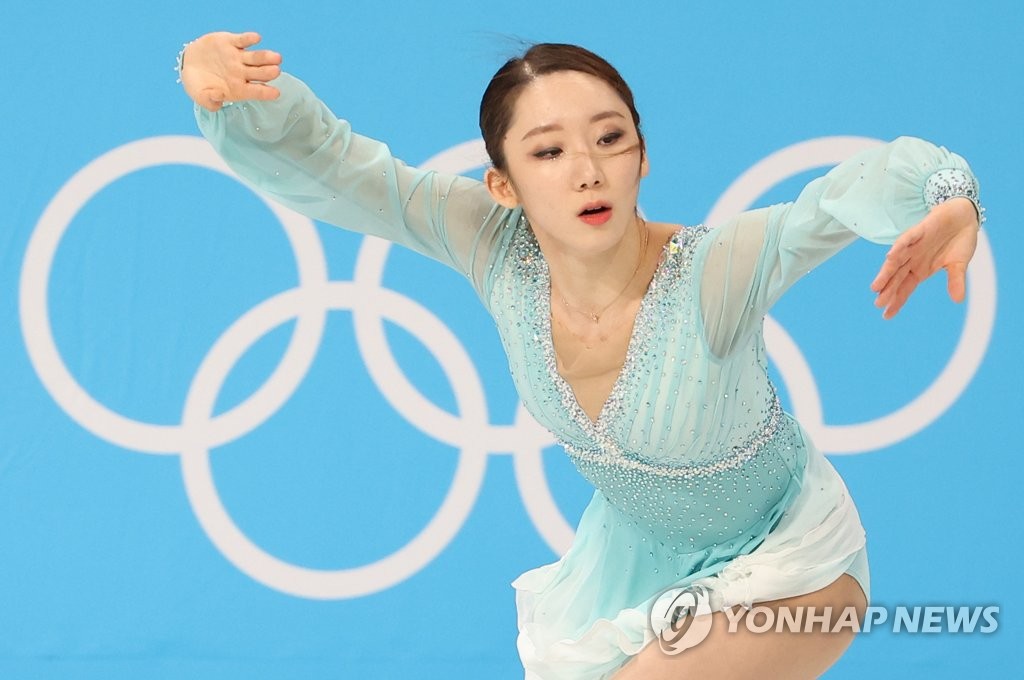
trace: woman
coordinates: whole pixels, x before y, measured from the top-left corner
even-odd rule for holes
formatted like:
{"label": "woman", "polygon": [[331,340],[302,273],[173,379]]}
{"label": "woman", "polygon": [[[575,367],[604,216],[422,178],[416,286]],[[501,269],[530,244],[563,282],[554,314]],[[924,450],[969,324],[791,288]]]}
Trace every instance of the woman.
{"label": "woman", "polygon": [[[945,267],[952,299],[960,301],[979,226],[976,182],[962,158],[920,140],[902,139],[854,157],[807,187],[795,202],[745,213],[717,230],[644,221],[637,212],[637,192],[650,167],[631,93],[615,69],[594,54],[570,45],[539,45],[505,64],[491,81],[481,103],[480,127],[492,162],[483,182],[407,168],[380,143],[352,134],[302,83],[280,72],[280,54],[254,49],[258,35],[214,33],[186,46],[180,78],[196,106],[200,128],[235,170],[258,189],[312,218],[392,239],[464,272],[496,321],[521,398],[535,418],[553,431],[581,472],[597,488],[569,552],[559,562],[530,571],[516,581],[521,653],[528,678],[816,678],[837,660],[852,640],[853,626],[837,626],[843,607],[860,617],[869,598],[864,531],[841,479],[780,406],[767,376],[761,325],[764,314],[793,281],[859,236],[894,244],[872,286],[886,319],[896,314],[921,280]],[[761,633],[728,624],[754,602],[760,605],[833,607],[830,622],[809,631]],[[691,619],[691,627],[711,623],[707,639],[678,655],[663,643],[678,623],[661,594],[684,587],[703,587],[713,613]]]}

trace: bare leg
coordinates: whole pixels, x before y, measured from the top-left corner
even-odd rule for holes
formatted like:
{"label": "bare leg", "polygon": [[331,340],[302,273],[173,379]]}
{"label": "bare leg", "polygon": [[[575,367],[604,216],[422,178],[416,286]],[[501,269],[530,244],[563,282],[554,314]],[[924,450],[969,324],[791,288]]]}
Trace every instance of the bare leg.
{"label": "bare leg", "polygon": [[[838,632],[823,632],[820,623],[810,632],[775,632],[775,626],[769,632],[755,633],[747,629],[746,612],[734,617],[733,632],[729,632],[730,620],[723,611],[713,613],[712,629],[709,636],[697,645],[675,656],[664,654],[656,641],[650,644],[632,659],[614,676],[613,680],[736,680],[770,678],[784,680],[800,680],[817,678],[839,659],[851,643],[855,634],[848,625]],[[850,605],[856,608],[858,621],[862,621],[868,603],[856,579],[844,573],[835,582],[820,590],[800,596],[754,604],[771,608],[777,613],[779,607],[814,606],[819,614],[829,605],[832,609],[832,618],[824,628],[831,630],[841,618],[842,609]],[[755,623],[764,623],[762,617],[755,617]]]}

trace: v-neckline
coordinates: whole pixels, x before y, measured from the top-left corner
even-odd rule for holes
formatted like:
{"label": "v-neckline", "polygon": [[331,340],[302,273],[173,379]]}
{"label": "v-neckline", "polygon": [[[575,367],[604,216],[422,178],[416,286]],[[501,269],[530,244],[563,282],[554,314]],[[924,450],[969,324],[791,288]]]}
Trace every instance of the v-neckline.
{"label": "v-neckline", "polygon": [[563,401],[569,410],[572,417],[592,438],[598,438],[607,428],[611,410],[621,401],[620,397],[631,374],[638,347],[642,339],[641,326],[645,323],[653,293],[657,288],[669,256],[678,246],[677,241],[683,232],[683,228],[677,228],[663,246],[656,266],[636,312],[630,334],[623,364],[601,406],[596,420],[592,419],[583,408],[573,388],[558,370],[558,360],[554,345],[551,311],[551,289],[550,272],[546,260],[541,256],[541,279],[539,283],[542,303],[537,312],[543,333],[544,351],[547,355],[550,377],[564,397]]}

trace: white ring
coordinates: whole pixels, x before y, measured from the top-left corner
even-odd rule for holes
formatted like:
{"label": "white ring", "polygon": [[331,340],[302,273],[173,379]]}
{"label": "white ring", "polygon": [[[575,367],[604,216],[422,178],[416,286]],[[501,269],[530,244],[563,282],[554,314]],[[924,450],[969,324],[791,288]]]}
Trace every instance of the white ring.
{"label": "white ring", "polygon": [[[539,435],[538,441],[532,445],[524,441],[514,449],[513,464],[515,478],[527,513],[538,532],[555,554],[562,556],[568,551],[574,541],[575,529],[564,517],[553,496],[543,463],[543,449],[555,442],[544,443]],[[529,414],[521,404],[517,411],[516,425],[524,429],[533,428],[544,436],[551,436]]]}
{"label": "white ring", "polygon": [[[463,446],[451,488],[437,513],[412,541],[387,557],[361,567],[333,570],[312,569],[294,565],[269,554],[244,535],[233,521],[219,498],[210,469],[209,450],[200,443],[205,437],[199,437],[195,443],[182,450],[181,460],[184,483],[189,500],[203,529],[221,553],[239,569],[264,585],[295,596],[317,599],[351,598],[366,595],[389,588],[416,573],[443,551],[462,526],[474,506],[482,485],[487,463],[486,451],[474,446]],[[193,380],[186,399],[183,421],[187,431],[200,433],[210,420],[217,396],[231,369],[248,348],[268,332],[296,315],[296,310],[324,305],[334,309],[355,308],[365,303],[360,298],[364,291],[350,282],[330,282],[319,296],[302,289],[294,289],[274,296],[256,306],[229,328],[217,342]],[[405,328],[433,351],[431,335],[416,329],[433,315],[423,307],[396,292],[381,289],[378,300],[385,305],[379,314]],[[469,410],[464,392],[456,387],[456,397],[461,411]]]}
{"label": "white ring", "polygon": [[[58,192],[45,209],[29,240],[21,273],[19,300],[22,331],[30,360],[46,390],[71,418],[101,439],[140,452],[168,454],[180,451],[189,438],[181,426],[146,423],[116,413],[94,399],[73,377],[63,361],[54,339],[48,313],[48,284],[54,257],[62,238],[78,211],[103,188],[131,172],[159,165],[180,164],[201,166],[237,179],[204,139],[190,136],[163,136],[132,142],[107,152],[78,171]],[[204,429],[207,446],[215,446],[244,435],[278,409],[285,402],[310,366],[323,330],[324,320],[322,315],[300,314],[290,343],[277,368],[260,389],[243,402],[215,418],[211,426]],[[326,264],[315,228],[307,218],[261,198],[281,222],[295,255],[301,286],[318,286],[327,280]]]}
{"label": "white ring", "polygon": [[[486,395],[476,368],[461,342],[445,325],[438,320],[427,333],[439,346],[447,349],[447,361],[458,368],[453,372],[446,372],[450,383],[468,393],[464,403],[475,405],[471,412],[461,411],[459,418],[439,407],[421,393],[405,375],[390,350],[379,314],[373,312],[383,307],[372,299],[380,288],[391,242],[374,237],[365,237],[357,257],[354,279],[367,303],[352,310],[357,341],[369,371],[384,397],[406,420],[426,434],[452,446],[463,447],[472,443],[492,453],[511,451],[514,457],[514,471],[527,512],[539,534],[557,554],[562,554],[572,542],[573,530],[555,503],[543,467],[542,449],[556,443],[554,437],[529,416],[520,401],[514,423],[506,426],[490,424]],[[450,174],[467,173],[486,162],[487,154],[482,140],[476,139],[459,144],[426,160],[419,168]]]}

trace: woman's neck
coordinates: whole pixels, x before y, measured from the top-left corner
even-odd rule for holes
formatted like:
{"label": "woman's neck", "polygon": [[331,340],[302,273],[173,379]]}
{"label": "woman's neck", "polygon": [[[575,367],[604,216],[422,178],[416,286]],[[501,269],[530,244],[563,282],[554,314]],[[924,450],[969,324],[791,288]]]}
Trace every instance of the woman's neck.
{"label": "woman's neck", "polygon": [[570,309],[584,315],[598,316],[621,298],[633,298],[636,290],[645,291],[649,277],[640,275],[646,273],[645,262],[649,260],[649,245],[652,235],[645,221],[637,216],[635,226],[629,227],[620,242],[605,251],[583,254],[540,242],[550,273],[553,294]]}

